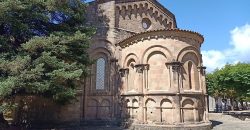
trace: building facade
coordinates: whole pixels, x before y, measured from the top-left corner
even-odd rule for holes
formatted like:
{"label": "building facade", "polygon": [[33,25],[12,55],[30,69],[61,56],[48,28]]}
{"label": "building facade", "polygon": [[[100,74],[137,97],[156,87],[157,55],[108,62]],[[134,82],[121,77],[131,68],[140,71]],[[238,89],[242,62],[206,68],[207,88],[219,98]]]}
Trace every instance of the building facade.
{"label": "building facade", "polygon": [[105,121],[109,122],[122,121],[135,128],[146,127],[177,127],[184,126],[202,129],[208,129],[210,124],[208,119],[207,96],[207,92],[205,82],[205,68],[202,63],[202,56],[200,52],[200,48],[204,40],[202,36],[198,33],[177,28],[176,20],[174,15],[155,0],[98,0],[89,3],[87,10],[87,20],[89,25],[97,27],[97,33],[93,38],[89,51],[90,57],[96,61],[91,67],[91,76],[87,78],[79,90],[78,102],[70,105],[64,111],[64,113],[71,113],[61,119],[81,121]]}

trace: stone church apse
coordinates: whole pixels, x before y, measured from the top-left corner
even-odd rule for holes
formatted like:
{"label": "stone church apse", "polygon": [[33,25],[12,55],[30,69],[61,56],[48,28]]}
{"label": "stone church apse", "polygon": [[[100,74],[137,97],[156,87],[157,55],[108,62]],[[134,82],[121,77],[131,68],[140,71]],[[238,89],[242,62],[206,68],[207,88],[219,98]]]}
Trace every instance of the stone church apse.
{"label": "stone church apse", "polygon": [[89,68],[91,73],[79,89],[78,97],[79,101],[64,108],[65,113],[71,113],[71,115],[64,119],[85,122],[107,122],[107,124],[118,122],[133,129],[154,129],[158,128],[167,129],[171,128],[180,129],[197,129],[201,130],[210,129],[210,123],[208,119],[207,98],[207,91],[205,81],[205,68],[203,65],[200,49],[204,40],[203,36],[198,33],[187,30],[178,29],[174,14],[164,7],[156,0],[97,0],[89,3],[87,9],[87,25],[97,27],[97,32],[93,37],[89,51],[90,57],[96,62]]}

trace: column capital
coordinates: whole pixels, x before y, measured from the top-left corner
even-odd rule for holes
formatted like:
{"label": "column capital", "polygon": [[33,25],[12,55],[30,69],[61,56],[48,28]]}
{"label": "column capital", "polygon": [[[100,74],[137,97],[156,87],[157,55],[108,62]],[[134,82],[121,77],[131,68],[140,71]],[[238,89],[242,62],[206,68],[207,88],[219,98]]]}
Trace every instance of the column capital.
{"label": "column capital", "polygon": [[111,58],[110,61],[113,62],[118,62],[118,59],[114,58]]}
{"label": "column capital", "polygon": [[119,70],[119,71],[121,75],[121,77],[125,77],[125,75],[129,73],[129,69],[127,68],[123,68]]}
{"label": "column capital", "polygon": [[164,64],[168,67],[172,67],[172,71],[175,72],[179,72],[180,69],[183,65],[183,63],[178,61],[171,61],[173,62],[168,62]]}
{"label": "column capital", "polygon": [[198,71],[201,72],[202,75],[205,75],[206,73],[206,67],[202,65],[203,66],[197,66]]}
{"label": "column capital", "polygon": [[145,70],[149,70],[149,64],[137,64],[136,66],[135,64],[136,70],[136,72],[141,73]]}

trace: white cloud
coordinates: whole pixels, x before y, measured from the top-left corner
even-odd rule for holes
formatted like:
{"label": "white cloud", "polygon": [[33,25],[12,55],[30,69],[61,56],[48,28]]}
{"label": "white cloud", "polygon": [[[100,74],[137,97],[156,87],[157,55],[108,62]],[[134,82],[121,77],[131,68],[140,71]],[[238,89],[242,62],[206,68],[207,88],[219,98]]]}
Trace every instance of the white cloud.
{"label": "white cloud", "polygon": [[205,66],[207,66],[209,72],[213,71],[214,69],[223,67],[226,63],[231,63],[231,64],[239,62],[249,62],[250,60],[250,25],[248,24],[245,25],[240,27],[237,27],[231,31],[230,32],[231,36],[231,40],[229,44],[232,45],[231,47],[221,51],[217,50],[214,50],[202,51],[203,57],[203,61]]}
{"label": "white cloud", "polygon": [[211,50],[207,51],[203,51],[201,52],[203,56],[203,64],[207,67],[207,71],[210,72],[216,68],[221,68],[223,65],[225,61],[225,57],[223,53],[219,51],[215,50]]}
{"label": "white cloud", "polygon": [[233,30],[231,31],[232,41],[231,40],[230,44],[233,45],[233,51],[234,51],[236,55],[236,59],[237,57],[239,61],[249,61],[250,59],[250,26],[249,24],[245,24],[247,25],[241,27],[237,27]]}

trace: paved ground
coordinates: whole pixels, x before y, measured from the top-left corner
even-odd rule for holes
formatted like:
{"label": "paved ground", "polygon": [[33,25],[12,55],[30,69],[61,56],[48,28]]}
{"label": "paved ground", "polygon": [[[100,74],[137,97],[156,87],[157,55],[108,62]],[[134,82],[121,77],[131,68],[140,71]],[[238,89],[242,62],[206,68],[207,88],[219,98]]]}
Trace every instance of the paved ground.
{"label": "paved ground", "polygon": [[[213,129],[211,130],[250,130],[250,119],[248,119],[245,121],[243,121],[237,118],[233,117],[229,115],[224,115],[220,113],[209,113],[209,118],[212,123],[213,127]],[[125,130],[117,127],[111,127],[107,126],[103,127],[77,127],[77,126],[73,128],[61,129],[45,129],[48,130]],[[22,129],[15,128],[11,128],[7,130],[20,130]],[[43,130],[45,130],[44,128]]]}
{"label": "paved ground", "polygon": [[214,125],[213,130],[250,130],[250,120],[248,119],[245,121],[243,121],[237,118],[235,118],[229,115],[223,115],[220,113],[209,113],[209,118],[212,123],[213,127]]}

